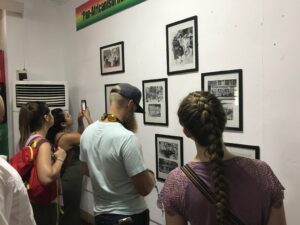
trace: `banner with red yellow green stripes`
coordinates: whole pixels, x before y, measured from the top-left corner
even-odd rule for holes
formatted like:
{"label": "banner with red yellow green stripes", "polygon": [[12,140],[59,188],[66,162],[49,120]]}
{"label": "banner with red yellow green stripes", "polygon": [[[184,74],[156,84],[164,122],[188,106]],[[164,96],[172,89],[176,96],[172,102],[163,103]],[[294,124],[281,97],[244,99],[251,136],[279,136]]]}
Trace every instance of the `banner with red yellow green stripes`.
{"label": "banner with red yellow green stripes", "polygon": [[76,8],[76,29],[79,30],[96,22],[112,15],[142,2],[147,1],[145,0],[89,0],[89,1],[83,4]]}

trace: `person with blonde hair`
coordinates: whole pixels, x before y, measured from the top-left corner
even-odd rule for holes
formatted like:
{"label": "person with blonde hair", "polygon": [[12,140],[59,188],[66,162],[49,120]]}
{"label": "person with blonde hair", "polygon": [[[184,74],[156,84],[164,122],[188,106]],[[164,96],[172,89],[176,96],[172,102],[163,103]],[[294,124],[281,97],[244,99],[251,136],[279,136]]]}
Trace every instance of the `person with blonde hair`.
{"label": "person with blonde hair", "polygon": [[[270,168],[265,162],[236,156],[230,153],[223,142],[223,133],[226,122],[226,116],[221,103],[212,93],[196,91],[187,95],[181,102],[177,113],[185,135],[195,142],[196,152],[195,157],[183,167],[172,170],[168,175],[158,199],[158,206],[165,209],[166,225],[187,225],[188,221],[192,225],[198,225],[202,224],[217,225],[286,225],[283,202],[284,194],[284,188],[279,181]],[[198,185],[199,189],[194,184],[195,180],[202,185]],[[190,174],[196,175],[191,179],[189,178]]]}

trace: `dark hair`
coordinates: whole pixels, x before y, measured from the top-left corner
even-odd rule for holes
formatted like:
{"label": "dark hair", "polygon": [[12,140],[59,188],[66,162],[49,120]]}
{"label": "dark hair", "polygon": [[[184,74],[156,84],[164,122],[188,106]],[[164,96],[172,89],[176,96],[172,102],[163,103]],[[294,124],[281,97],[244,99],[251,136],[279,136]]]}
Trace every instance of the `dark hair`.
{"label": "dark hair", "polygon": [[34,102],[29,102],[22,106],[20,110],[19,117],[19,127],[20,135],[19,146],[20,148],[24,147],[27,140],[31,133],[37,131],[41,129],[44,123],[44,115],[45,115],[49,114],[50,110],[45,102],[36,101]]}
{"label": "dark hair", "polygon": [[205,153],[209,155],[212,164],[211,171],[211,176],[213,183],[214,191],[216,195],[217,203],[216,202],[217,224],[222,225],[224,224],[226,217],[226,210],[228,203],[228,187],[226,179],[224,175],[222,160],[224,155],[222,134],[224,130],[226,122],[226,116],[221,103],[214,95],[208,92],[201,92],[197,91],[189,94],[182,100],[177,113],[178,115],[180,124],[191,133],[192,136],[198,144],[206,148],[207,152]]}
{"label": "dark hair", "polygon": [[55,144],[55,138],[57,133],[61,132],[64,128],[61,124],[61,123],[66,122],[64,112],[63,110],[59,108],[56,108],[51,111],[51,112],[54,118],[54,124],[48,131],[46,137],[50,142],[50,143]]}

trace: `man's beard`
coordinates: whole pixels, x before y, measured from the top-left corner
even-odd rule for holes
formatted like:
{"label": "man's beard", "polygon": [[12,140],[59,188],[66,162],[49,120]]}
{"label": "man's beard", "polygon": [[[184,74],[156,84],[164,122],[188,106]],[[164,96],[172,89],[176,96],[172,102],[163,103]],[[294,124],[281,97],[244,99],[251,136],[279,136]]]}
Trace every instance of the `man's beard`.
{"label": "man's beard", "polygon": [[134,113],[130,113],[123,122],[123,126],[127,129],[135,133],[137,132],[137,127],[138,129],[137,122],[135,116],[135,114]]}

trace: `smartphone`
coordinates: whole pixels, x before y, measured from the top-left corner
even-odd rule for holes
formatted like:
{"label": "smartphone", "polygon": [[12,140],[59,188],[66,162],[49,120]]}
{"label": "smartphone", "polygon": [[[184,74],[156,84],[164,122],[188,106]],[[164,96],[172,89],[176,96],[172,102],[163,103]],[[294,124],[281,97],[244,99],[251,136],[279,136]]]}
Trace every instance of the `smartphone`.
{"label": "smartphone", "polygon": [[87,107],[87,103],[86,100],[81,100],[81,108],[84,112],[85,111]]}

